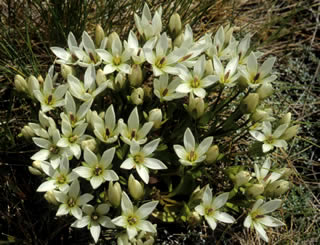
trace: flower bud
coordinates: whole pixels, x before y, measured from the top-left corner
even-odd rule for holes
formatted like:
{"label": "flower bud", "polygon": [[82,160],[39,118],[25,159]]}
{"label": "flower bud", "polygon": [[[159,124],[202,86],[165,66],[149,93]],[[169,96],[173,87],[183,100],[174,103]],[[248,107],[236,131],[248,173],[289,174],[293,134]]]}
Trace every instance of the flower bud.
{"label": "flower bud", "polygon": [[142,83],[143,79],[143,75],[141,67],[137,64],[133,64],[131,74],[128,75],[128,78],[131,86],[135,87],[139,87]]}
{"label": "flower bud", "polygon": [[40,90],[40,86],[39,82],[35,76],[31,75],[32,76],[29,76],[27,80],[28,86],[28,90],[31,97],[35,96],[34,95],[33,91],[36,90]]}
{"label": "flower bud", "polygon": [[240,172],[236,174],[235,179],[235,185],[239,187],[248,183],[251,177],[249,172],[247,171],[240,171]]}
{"label": "flower bud", "polygon": [[128,187],[130,195],[136,200],[141,200],[144,195],[144,186],[140,182],[136,180],[132,174],[130,174],[128,182]]}
{"label": "flower bud", "polygon": [[290,183],[288,181],[284,180],[277,180],[267,185],[265,193],[265,195],[272,198],[276,198],[282,195],[288,191],[290,187]]}
{"label": "flower bud", "polygon": [[46,202],[50,203],[54,205],[58,205],[59,204],[56,199],[54,193],[53,195],[53,191],[48,191],[44,194],[44,198],[48,201]]}
{"label": "flower bud", "polygon": [[73,67],[69,66],[70,65],[61,64],[61,74],[64,79],[67,79],[69,74],[72,74],[70,75],[74,74],[74,70]]}
{"label": "flower bud", "polygon": [[201,222],[201,218],[199,214],[195,211],[194,211],[190,213],[187,218],[187,222],[192,226],[196,226],[197,225]]}
{"label": "flower bud", "polygon": [[190,202],[200,200],[203,198],[203,194],[205,190],[205,187],[201,188],[199,187],[201,186],[197,186],[197,187],[192,193],[190,197]]}
{"label": "flower bud", "polygon": [[42,175],[42,172],[38,169],[35,168],[31,166],[28,166],[28,169],[31,174],[36,175]]}
{"label": "flower bud", "polygon": [[256,108],[259,103],[259,95],[256,93],[251,93],[241,101],[240,110],[241,108],[242,113],[247,114],[252,113],[254,112]]}
{"label": "flower bud", "polygon": [[291,127],[290,127],[287,129],[286,130],[281,136],[280,138],[284,140],[286,140],[286,141],[291,139],[297,135],[299,129],[299,125],[295,125]]}
{"label": "flower bud", "polygon": [[26,80],[20,75],[16,75],[14,79],[15,88],[16,88],[18,92],[27,92],[28,88],[28,86]]}
{"label": "flower bud", "polygon": [[101,26],[102,25],[97,24],[95,30],[95,43],[97,47],[99,47],[101,43],[102,40],[104,39],[105,35],[104,31]]}
{"label": "flower bud", "polygon": [[37,79],[41,85],[42,84],[44,83],[44,80],[42,76],[40,74],[37,78]]}
{"label": "flower bud", "polygon": [[281,168],[282,169],[279,169],[280,174],[281,172],[281,179],[288,179],[292,173],[292,170],[289,168]]}
{"label": "flower bud", "polygon": [[208,150],[206,154],[206,157],[205,161],[210,164],[215,163],[219,155],[219,149],[217,145],[212,145],[214,146],[211,146]]}
{"label": "flower bud", "polygon": [[26,140],[30,140],[31,138],[35,136],[34,132],[31,128],[30,126],[26,125],[22,128],[21,133]]}
{"label": "flower bud", "polygon": [[188,110],[189,114],[195,119],[197,119],[201,117],[204,113],[205,107],[204,100],[202,98],[198,97],[194,98],[193,94],[191,93],[189,97],[189,101]]}
{"label": "flower bud", "polygon": [[106,75],[104,73],[102,69],[98,69],[96,73],[96,82],[98,86],[102,84],[103,82],[107,81]]}
{"label": "flower bud", "polygon": [[213,64],[211,59],[207,60],[206,59],[205,68],[205,76],[212,75],[214,74],[214,71]]}
{"label": "flower bud", "polygon": [[225,43],[229,43],[233,33],[234,28],[232,27],[228,24],[228,26],[227,24],[224,28],[225,36]]}
{"label": "flower bud", "polygon": [[263,119],[267,119],[265,118],[269,117],[269,113],[266,111],[258,109],[257,108],[253,114],[252,113],[251,119],[255,122],[260,122],[265,120]]}
{"label": "flower bud", "polygon": [[117,91],[122,90],[120,89],[124,88],[126,81],[126,75],[124,73],[120,72],[116,75],[116,76],[113,82],[113,88]]}
{"label": "flower bud", "polygon": [[174,38],[181,32],[182,26],[180,15],[177,13],[173,13],[175,14],[171,15],[169,22],[169,30],[172,37],[173,38]]}
{"label": "flower bud", "polygon": [[263,85],[259,87],[256,92],[260,95],[259,96],[260,100],[262,100],[272,95],[273,93],[273,88],[271,84],[269,83],[264,83],[266,84],[261,84]]}
{"label": "flower bud", "polygon": [[291,113],[289,112],[287,113],[283,116],[282,117],[279,121],[278,123],[279,125],[286,124],[290,124],[291,120]]}
{"label": "flower bud", "polygon": [[148,121],[150,122],[154,122],[153,126],[155,129],[159,129],[161,127],[162,123],[162,113],[161,109],[156,108],[149,111],[149,116]]}
{"label": "flower bud", "polygon": [[42,171],[41,165],[41,161],[37,160],[36,160],[32,162],[32,167],[37,169],[41,171]]}
{"label": "flower bud", "polygon": [[114,40],[118,39],[120,40],[119,36],[116,32],[112,32],[108,37],[107,45],[107,49],[110,50],[112,50],[112,44]]}
{"label": "flower bud", "polygon": [[180,47],[183,42],[184,38],[184,33],[180,33],[174,40],[173,45],[176,47]]}
{"label": "flower bud", "polygon": [[264,192],[264,185],[262,184],[253,184],[253,185],[247,188],[246,191],[246,195],[250,197],[256,197]]}
{"label": "flower bud", "polygon": [[95,152],[97,148],[97,143],[95,139],[93,138],[91,139],[83,140],[81,143],[81,147],[84,151],[85,149],[86,148],[87,148],[93,152]]}
{"label": "flower bud", "polygon": [[131,95],[131,100],[133,104],[138,105],[142,104],[143,102],[144,94],[144,90],[140,87],[135,89],[134,89]]}
{"label": "flower bud", "polygon": [[108,193],[108,197],[109,201],[112,205],[112,206],[117,207],[120,205],[122,190],[120,184],[117,182],[113,184],[113,183],[111,180],[109,183]]}

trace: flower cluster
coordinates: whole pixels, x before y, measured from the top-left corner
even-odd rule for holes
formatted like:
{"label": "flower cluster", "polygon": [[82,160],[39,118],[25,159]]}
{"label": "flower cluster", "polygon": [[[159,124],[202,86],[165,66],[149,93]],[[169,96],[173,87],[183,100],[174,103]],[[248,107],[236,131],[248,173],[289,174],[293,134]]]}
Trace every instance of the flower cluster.
{"label": "flower cluster", "polygon": [[[94,41],[86,31],[79,43],[70,32],[67,48],[54,47],[50,48],[57,58],[45,78],[31,76],[26,80],[20,75],[15,76],[15,84],[18,91],[23,92],[36,104],[40,104],[38,117],[39,123],[29,123],[22,130],[22,134],[40,148],[30,159],[34,160],[29,172],[43,176],[44,182],[38,187],[37,192],[46,192],[45,199],[58,206],[56,216],[71,215],[75,219],[71,226],[77,228],[87,227],[96,243],[99,239],[104,227],[115,230],[118,244],[138,243],[145,239],[150,245],[155,241],[156,225],[147,220],[149,216],[169,222],[188,222],[194,225],[203,217],[214,231],[218,222],[235,224],[235,216],[241,216],[241,211],[254,205],[244,222],[244,227],[256,229],[264,241],[268,239],[263,227],[283,225],[280,221],[265,215],[280,207],[280,199],[269,201],[262,205],[263,201],[281,197],[289,188],[289,169],[271,165],[274,159],[265,157],[279,148],[286,149],[289,140],[296,135],[298,127],[292,125],[290,112],[277,120],[268,103],[276,77],[271,71],[276,58],[269,58],[261,62],[262,53],[250,51],[250,34],[238,42],[233,36],[233,28],[229,26],[220,27],[215,35],[208,33],[196,41],[189,25],[182,28],[180,17],[176,12],[170,17],[168,33],[163,32],[161,7],[153,15],[146,4],[141,15],[135,14],[136,31],[131,29],[127,40],[122,41],[118,34],[114,32],[106,36],[102,28],[97,26]],[[237,140],[244,137],[252,143],[243,151],[257,160],[259,156],[266,159],[261,167],[258,163],[237,165],[233,156]],[[217,189],[220,174],[222,169],[234,184],[234,189]],[[60,64],[60,72],[54,71]],[[219,194],[214,197],[213,189]]]}

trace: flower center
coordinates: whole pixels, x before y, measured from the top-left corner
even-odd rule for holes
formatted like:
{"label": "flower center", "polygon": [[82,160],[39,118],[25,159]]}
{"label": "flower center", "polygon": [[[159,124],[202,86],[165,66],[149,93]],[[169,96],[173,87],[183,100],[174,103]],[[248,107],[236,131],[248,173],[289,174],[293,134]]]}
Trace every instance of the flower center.
{"label": "flower center", "polygon": [[205,214],[209,216],[213,214],[214,210],[214,209],[210,207],[205,209]]}
{"label": "flower center", "polygon": [[100,166],[96,166],[93,172],[94,175],[96,176],[100,176],[101,175],[103,171],[101,167]]}
{"label": "flower center", "polygon": [[194,162],[197,158],[197,153],[196,155],[195,151],[191,151],[188,155],[187,159],[191,162]]}
{"label": "flower center", "polygon": [[255,84],[259,83],[259,81],[260,73],[257,73],[253,78],[253,83]]}
{"label": "flower center", "polygon": [[107,128],[106,127],[105,134],[108,139],[110,136],[110,130]]}
{"label": "flower center", "polygon": [[113,61],[114,65],[120,65],[121,63],[121,57],[118,55],[117,55],[113,57]]}
{"label": "flower center", "polygon": [[53,145],[52,145],[49,150],[51,152],[49,153],[58,154],[59,152],[59,148],[57,146]]}
{"label": "flower center", "polygon": [[274,139],[273,136],[268,136],[265,141],[267,144],[273,144],[274,143]]}
{"label": "flower center", "polygon": [[69,197],[68,203],[67,201],[68,206],[72,208],[73,207],[76,205],[76,201],[71,197],[70,199]]}
{"label": "flower center", "polygon": [[54,104],[53,100],[53,96],[51,93],[47,98],[45,102],[46,102],[47,105],[51,105]]}
{"label": "flower center", "polygon": [[136,135],[136,131],[134,128],[131,132],[130,136],[128,137],[131,139],[135,139]]}
{"label": "flower center", "polygon": [[75,115],[71,112],[69,113],[69,117],[73,125],[75,123],[76,119]]}
{"label": "flower center", "polygon": [[128,215],[127,221],[130,226],[132,226],[136,224],[138,220],[137,219],[137,218],[131,215],[129,217]]}
{"label": "flower center", "polygon": [[200,79],[196,76],[195,76],[191,83],[191,87],[194,88],[198,88],[200,85]]}
{"label": "flower center", "polygon": [[93,221],[97,221],[99,219],[99,215],[95,213],[92,213],[91,218]]}
{"label": "flower center", "polygon": [[77,135],[74,135],[69,137],[69,142],[72,143],[77,142],[75,141],[79,138],[78,137]]}
{"label": "flower center", "polygon": [[66,183],[66,177],[64,175],[60,174],[57,178],[57,180],[58,184],[62,184]]}
{"label": "flower center", "polygon": [[144,156],[143,155],[138,153],[138,154],[133,157],[135,158],[133,158],[135,163],[140,164],[142,164],[144,161]]}
{"label": "flower center", "polygon": [[168,93],[168,88],[165,88],[162,93],[162,96],[166,96]]}
{"label": "flower center", "polygon": [[163,58],[159,59],[155,62],[155,66],[161,69],[162,68],[164,67],[166,59],[165,57],[161,57]]}

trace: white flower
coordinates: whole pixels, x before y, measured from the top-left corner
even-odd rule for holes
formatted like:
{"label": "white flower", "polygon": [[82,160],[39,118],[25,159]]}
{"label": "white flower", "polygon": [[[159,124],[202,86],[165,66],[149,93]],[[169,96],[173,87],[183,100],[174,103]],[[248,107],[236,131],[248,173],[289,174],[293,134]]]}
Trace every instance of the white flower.
{"label": "white flower", "polygon": [[80,219],[82,218],[82,211],[80,207],[84,205],[95,197],[90,194],[87,193],[80,196],[80,186],[78,181],[77,179],[72,182],[72,183],[67,193],[64,192],[54,191],[54,195],[57,201],[61,203],[56,214],[56,216],[60,216],[64,215],[69,214],[69,213],[75,217],[75,218]]}
{"label": "white flower", "polygon": [[144,61],[145,63],[145,58],[143,50],[139,45],[138,39],[137,38],[134,32],[131,30],[129,34],[128,41],[124,41],[124,45],[125,49],[129,52],[135,64],[142,64]]}
{"label": "white flower", "polygon": [[133,140],[135,140],[138,144],[142,144],[146,143],[147,139],[146,137],[152,128],[153,124],[153,122],[149,122],[145,123],[140,129],[140,125],[138,111],[137,107],[136,106],[130,114],[128,120],[128,125],[125,124],[121,118],[119,121],[119,125],[118,125],[121,136],[122,141],[129,145],[130,145]]}
{"label": "white flower", "polygon": [[81,166],[72,170],[76,173],[81,177],[90,180],[91,185],[93,189],[98,188],[103,182],[108,181],[117,181],[119,178],[115,171],[109,169],[113,166],[111,165],[115,152],[115,147],[105,150],[100,160],[92,151],[85,147],[84,154],[84,158],[86,166]]}
{"label": "white flower", "polygon": [[153,69],[154,76],[157,77],[166,73],[175,75],[179,73],[180,69],[176,65],[179,60],[186,54],[186,49],[182,48],[175,48],[172,52],[168,52],[169,47],[168,46],[168,38],[166,34],[167,33],[163,33],[157,41],[155,53],[153,50],[156,42],[156,37],[148,41],[143,48],[147,62],[151,64]]}
{"label": "white flower", "polygon": [[101,232],[101,228],[100,225],[107,228],[116,228],[109,217],[105,215],[109,212],[110,207],[109,205],[104,203],[99,205],[95,208],[91,205],[87,204],[82,207],[83,212],[86,214],[85,216],[71,224],[71,227],[82,228],[87,226],[90,230],[90,232],[95,242],[96,244],[98,240]]}
{"label": "white flower", "polygon": [[93,99],[90,99],[79,106],[78,110],[75,102],[71,94],[67,91],[65,98],[65,112],[61,113],[60,116],[63,120],[69,121],[73,127],[77,126],[85,122],[85,117],[93,102]]}
{"label": "white flower", "polygon": [[103,70],[105,74],[109,74],[114,72],[115,71],[122,72],[127,74],[131,73],[131,67],[126,63],[130,58],[130,53],[127,49],[123,50],[122,43],[118,35],[115,35],[113,40],[112,45],[111,53],[110,53],[104,49],[98,49],[97,51],[100,56],[106,63],[106,65]]}
{"label": "white flower", "polygon": [[68,36],[68,51],[64,50],[63,48],[57,47],[52,47],[50,48],[53,53],[59,58],[56,62],[56,63],[61,64],[76,64],[78,60],[78,58],[75,52],[77,48],[78,50],[78,45],[76,40],[72,32],[70,32]]}
{"label": "white flower", "polygon": [[198,146],[196,146],[195,139],[190,129],[188,128],[187,128],[184,134],[184,147],[180,145],[175,145],[173,146],[176,153],[179,158],[179,160],[183,165],[187,166],[191,166],[203,161],[206,159],[206,154],[213,141],[213,137],[208,137],[203,140]]}
{"label": "white flower", "polygon": [[226,86],[231,87],[236,85],[236,82],[239,77],[239,73],[236,73],[238,64],[238,57],[235,57],[230,60],[225,69],[221,62],[217,56],[214,56],[213,59],[214,68],[218,77],[218,81],[222,84]]}
{"label": "white flower", "polygon": [[41,109],[44,113],[45,112],[52,110],[57,107],[63,106],[64,105],[64,101],[63,97],[69,87],[66,85],[60,85],[56,88],[54,88],[54,84],[53,82],[54,78],[48,73],[46,77],[44,82],[43,89],[41,90],[35,90],[33,91],[34,95],[36,98],[41,104]]}
{"label": "white flower", "polygon": [[272,200],[265,203],[262,199],[258,199],[254,204],[251,211],[249,213],[244,222],[244,226],[247,228],[253,228],[257,231],[259,235],[264,241],[268,242],[268,237],[264,229],[265,226],[274,227],[285,225],[284,223],[277,219],[267,215],[264,215],[272,212],[280,207],[282,200],[278,199]]}
{"label": "white flower", "polygon": [[37,160],[42,161],[49,160],[53,168],[55,169],[59,166],[60,162],[60,159],[63,154],[68,154],[67,150],[64,148],[58,147],[57,144],[61,137],[60,138],[60,133],[58,129],[49,126],[48,130],[48,134],[49,138],[35,137],[32,138],[33,141],[38,147],[43,148],[31,157],[32,160]]}
{"label": "white flower", "polygon": [[122,212],[121,216],[115,218],[111,221],[116,225],[125,228],[129,237],[129,240],[133,239],[137,235],[139,230],[145,231],[147,232],[156,233],[156,230],[152,223],[146,220],[146,219],[153,211],[156,207],[159,201],[152,201],[144,204],[140,207],[138,209],[135,207],[133,205],[127,194],[123,191],[121,201],[121,206]]}
{"label": "white flower", "polygon": [[241,73],[242,77],[244,77],[249,86],[253,88],[256,88],[262,84],[267,84],[274,81],[276,79],[276,75],[270,75],[274,63],[276,59],[274,57],[270,58],[269,58],[262,64],[260,68],[258,68],[257,58],[255,54],[251,52],[247,59],[247,63],[245,69],[244,67],[240,67],[239,69]]}
{"label": "white flower", "polygon": [[157,149],[160,139],[155,139],[147,144],[141,149],[140,145],[133,140],[130,145],[130,153],[128,158],[121,164],[120,168],[126,169],[130,169],[135,168],[137,171],[139,175],[146,184],[150,183],[149,182],[149,169],[161,170],[162,169],[167,169],[166,165],[161,161],[157,159],[151,157],[153,152]]}
{"label": "white flower", "polygon": [[161,16],[162,14],[162,8],[160,7],[155,13],[154,17],[152,18],[150,10],[146,2],[143,9],[143,13],[141,19],[136,13],[134,16],[135,23],[139,33],[145,40],[149,40],[152,37],[160,35],[162,28]]}
{"label": "white flower", "polygon": [[164,74],[159,77],[159,79],[155,79],[154,82],[154,94],[159,98],[161,102],[164,101],[170,101],[172,100],[181,98],[185,96],[187,94],[180,93],[176,93],[176,89],[179,85],[181,80],[182,79],[176,78],[168,84],[168,74]]}
{"label": "white flower", "polygon": [[186,67],[182,66],[181,65],[181,70],[178,76],[182,79],[182,83],[176,88],[176,92],[181,93],[192,93],[199,97],[204,98],[206,94],[206,90],[203,88],[206,88],[212,85],[218,80],[217,76],[212,75],[206,76],[204,77],[205,62],[205,57],[203,54],[198,60],[195,64],[194,67],[193,72],[190,72]]}
{"label": "white flower", "polygon": [[79,125],[74,129],[72,127],[69,121],[62,120],[62,131],[63,135],[61,139],[57,142],[57,146],[60,147],[69,148],[73,155],[78,159],[80,158],[81,153],[81,149],[80,145],[83,138],[83,136],[88,124],[84,123]]}
{"label": "white flower", "polygon": [[235,222],[235,219],[227,213],[219,211],[219,209],[223,207],[227,201],[229,196],[229,193],[225,193],[221,194],[215,198],[212,197],[212,192],[211,188],[207,185],[204,191],[201,204],[195,207],[195,211],[199,213],[202,216],[204,216],[209,225],[212,230],[215,230],[218,221],[226,223],[231,223]]}
{"label": "white flower", "polygon": [[104,120],[96,114],[92,113],[92,122],[95,136],[100,140],[105,143],[113,143],[118,139],[118,135],[119,133],[117,128],[115,114],[113,105],[110,105],[107,110],[104,117]]}
{"label": "white flower", "polygon": [[271,123],[267,121],[262,123],[262,133],[258,131],[249,131],[250,134],[257,140],[261,142],[263,142],[262,148],[264,153],[268,152],[274,148],[275,147],[287,147],[287,143],[285,140],[281,139],[280,138],[283,133],[284,133],[288,126],[288,124],[284,124],[280,125],[272,134],[272,127]]}
{"label": "white flower", "polygon": [[69,161],[67,157],[68,156],[63,156],[60,165],[59,163],[59,168],[57,169],[52,168],[48,162],[42,161],[41,164],[41,169],[49,176],[48,180],[44,182],[38,187],[37,191],[40,192],[44,192],[53,190],[58,188],[61,191],[67,191],[69,188],[69,183],[75,180],[78,176],[74,173],[69,171]]}
{"label": "white flower", "polygon": [[87,101],[94,98],[108,87],[109,81],[106,81],[102,82],[97,88],[96,81],[96,73],[95,69],[93,65],[91,65],[87,67],[84,77],[84,83],[79,81],[79,79],[72,75],[68,75],[68,79],[67,79],[69,86],[69,90],[72,95],[80,100],[85,101]]}

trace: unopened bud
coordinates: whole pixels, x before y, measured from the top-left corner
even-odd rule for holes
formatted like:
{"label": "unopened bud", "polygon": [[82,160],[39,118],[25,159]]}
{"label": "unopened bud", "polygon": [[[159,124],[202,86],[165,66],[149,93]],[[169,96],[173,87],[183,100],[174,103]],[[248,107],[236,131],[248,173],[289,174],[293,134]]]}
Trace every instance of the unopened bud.
{"label": "unopened bud", "polygon": [[173,13],[175,14],[171,15],[169,22],[169,30],[172,38],[174,38],[181,32],[182,26],[180,15],[177,13]]}
{"label": "unopened bud", "polygon": [[248,183],[251,177],[249,172],[247,171],[240,171],[237,175],[236,173],[235,180],[235,185],[239,187]]}
{"label": "unopened bud", "polygon": [[214,146],[211,146],[208,150],[206,154],[206,157],[205,161],[210,164],[215,163],[219,155],[219,149],[217,145],[212,145]]}
{"label": "unopened bud", "polygon": [[280,119],[278,123],[279,125],[286,124],[290,124],[291,120],[291,113],[289,112],[287,113]]}
{"label": "unopened bud", "polygon": [[288,179],[292,173],[292,170],[289,168],[281,168],[280,171],[281,174],[282,172],[281,177],[281,179]]}
{"label": "unopened bud", "polygon": [[295,125],[291,127],[290,127],[282,134],[280,138],[284,140],[286,140],[286,141],[291,139],[297,135],[299,129],[299,125]]}
{"label": "unopened bud", "polygon": [[246,191],[246,195],[250,197],[256,197],[264,192],[264,185],[262,184],[253,184],[253,185],[247,188]]}
{"label": "unopened bud", "polygon": [[28,169],[31,174],[36,175],[42,175],[42,172],[38,169],[31,166],[28,166]]}
{"label": "unopened bud", "polygon": [[225,36],[225,43],[229,43],[233,33],[234,28],[232,27],[228,24],[228,26],[227,24],[224,28]]}
{"label": "unopened bud", "polygon": [[122,89],[123,88],[124,88],[126,80],[126,75],[124,73],[120,72],[116,75],[116,76],[113,82],[114,83],[113,86],[116,91],[118,91]]}
{"label": "unopened bud", "polygon": [[58,205],[59,204],[56,199],[54,194],[53,191],[47,191],[44,195],[44,198],[48,201],[46,202],[50,203],[54,205]]}
{"label": "unopened bud", "polygon": [[109,202],[113,205],[111,206],[118,207],[120,205],[122,190],[120,184],[117,182],[113,184],[113,183],[111,180],[109,183],[108,192],[108,196]]}
{"label": "unopened bud", "polygon": [[83,140],[81,143],[81,147],[84,151],[85,149],[86,148],[87,148],[93,152],[95,152],[97,148],[97,144],[96,140],[92,138],[93,139]]}
{"label": "unopened bud", "polygon": [[162,113],[161,109],[156,108],[149,111],[149,116],[148,120],[149,122],[153,122],[154,123],[153,126],[155,129],[159,129],[161,127],[162,123]]}
{"label": "unopened bud", "polygon": [[138,105],[139,105],[143,103],[144,94],[144,90],[141,88],[137,88],[135,89],[134,89],[131,95],[131,100],[133,104]]}
{"label": "unopened bud", "polygon": [[64,79],[67,79],[68,75],[70,74],[70,75],[74,74],[74,70],[73,67],[69,66],[70,65],[61,64],[61,74]]}
{"label": "unopened bud", "polygon": [[42,84],[44,83],[44,80],[42,76],[40,74],[37,78],[37,79],[41,85]]}
{"label": "unopened bud", "polygon": [[20,75],[16,75],[14,79],[15,88],[16,88],[18,92],[27,92],[28,88],[28,86],[26,80]]}
{"label": "unopened bud", "polygon": [[102,84],[103,82],[107,81],[106,75],[104,73],[102,69],[98,69],[96,75],[96,82],[98,86]]}
{"label": "unopened bud", "polygon": [[261,84],[263,85],[259,87],[256,92],[260,95],[259,96],[260,100],[262,100],[272,95],[273,93],[273,88],[271,84],[269,83],[264,83],[266,84]]}
{"label": "unopened bud", "polygon": [[260,122],[265,120],[263,119],[267,119],[265,118],[269,117],[269,113],[266,111],[257,109],[252,115],[251,118],[254,122]]}
{"label": "unopened bud", "polygon": [[29,76],[27,81],[28,85],[28,88],[30,96],[33,97],[33,93],[34,95],[33,91],[36,90],[40,90],[40,86],[39,82],[35,76],[31,75],[32,76]]}
{"label": "unopened bud", "polygon": [[284,180],[277,180],[267,185],[265,193],[265,195],[269,197],[274,198],[278,197],[284,194],[288,191],[290,187],[290,183],[288,181]]}
{"label": "unopened bud", "polygon": [[128,187],[130,195],[136,200],[141,200],[144,195],[144,188],[143,184],[136,180],[132,174],[129,177],[128,183]]}
{"label": "unopened bud", "polygon": [[246,114],[253,113],[258,105],[259,103],[259,95],[256,93],[250,93],[248,96],[241,101],[240,110],[241,108],[242,113]]}
{"label": "unopened bud", "polygon": [[37,160],[36,160],[32,162],[32,167],[42,171],[41,165],[41,161]]}
{"label": "unopened bud", "polygon": [[101,26],[102,25],[97,24],[95,30],[95,43],[97,47],[99,47],[101,43],[102,40],[104,39],[105,35],[104,31]]}
{"label": "unopened bud", "polygon": [[108,37],[107,45],[107,49],[110,50],[112,50],[112,45],[114,41],[114,40],[118,39],[120,40],[119,36],[116,32],[112,32]]}
{"label": "unopened bud", "polygon": [[205,106],[203,98],[198,97],[194,98],[193,94],[191,93],[189,97],[189,102],[188,109],[189,113],[194,119],[198,119],[204,114]]}
{"label": "unopened bud", "polygon": [[211,75],[214,74],[214,70],[212,60],[210,59],[208,60],[206,60],[205,67],[205,76]]}
{"label": "unopened bud", "polygon": [[31,128],[30,126],[26,125],[22,128],[21,133],[26,140],[30,140],[31,138],[35,136],[34,132]]}
{"label": "unopened bud", "polygon": [[201,218],[199,214],[195,211],[194,211],[190,213],[187,218],[187,222],[192,226],[196,226],[197,225],[201,222]]}
{"label": "unopened bud", "polygon": [[133,64],[131,74],[128,75],[129,81],[131,86],[135,87],[139,87],[142,83],[143,79],[143,75],[141,67],[137,64]]}
{"label": "unopened bud", "polygon": [[180,33],[174,40],[173,45],[176,47],[180,47],[183,42],[184,38],[184,34],[182,33]]}

